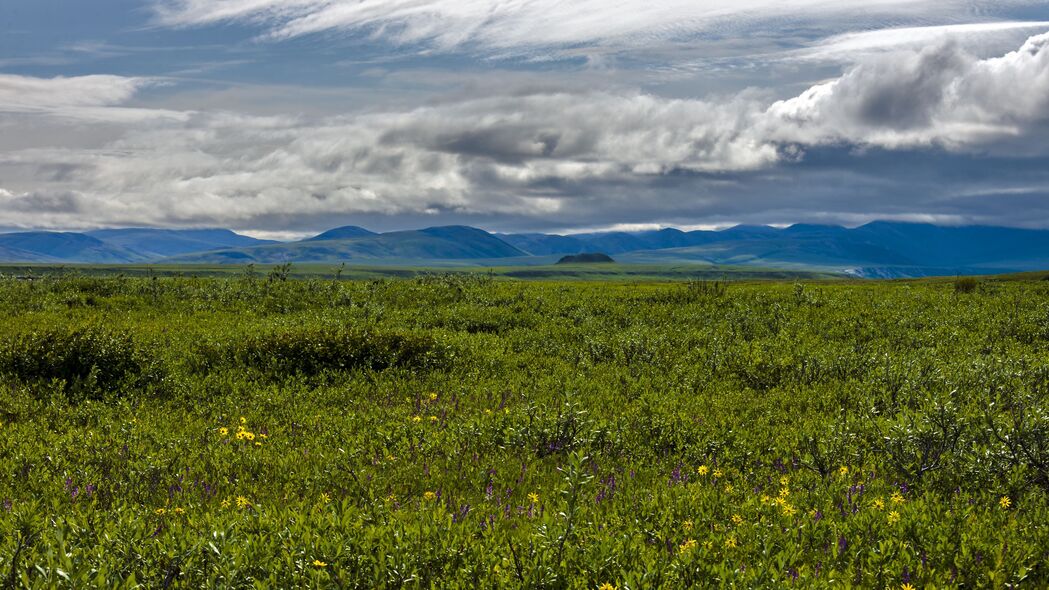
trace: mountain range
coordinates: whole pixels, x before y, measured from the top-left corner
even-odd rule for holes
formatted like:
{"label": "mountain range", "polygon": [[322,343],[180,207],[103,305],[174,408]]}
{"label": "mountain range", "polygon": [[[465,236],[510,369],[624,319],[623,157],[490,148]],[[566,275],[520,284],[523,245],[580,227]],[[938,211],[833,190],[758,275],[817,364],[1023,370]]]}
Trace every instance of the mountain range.
{"label": "mountain range", "polygon": [[186,230],[139,228],[105,229],[81,233],[36,231],[0,234],[0,262],[121,264],[131,263],[230,264],[298,262],[305,263],[345,262],[375,265],[449,266],[454,265],[515,266],[550,264],[565,255],[592,253],[613,254],[620,263],[742,265],[789,269],[832,271],[864,277],[907,277],[966,274],[989,274],[1049,269],[1049,231],[985,226],[952,226],[878,221],[854,228],[799,224],[783,228],[743,225],[717,231],[665,229],[635,232],[604,232],[564,235],[539,234],[495,234],[467,226],[448,226],[378,233],[356,226],[339,227],[299,241],[283,242],[256,239],[224,229],[196,229]]}

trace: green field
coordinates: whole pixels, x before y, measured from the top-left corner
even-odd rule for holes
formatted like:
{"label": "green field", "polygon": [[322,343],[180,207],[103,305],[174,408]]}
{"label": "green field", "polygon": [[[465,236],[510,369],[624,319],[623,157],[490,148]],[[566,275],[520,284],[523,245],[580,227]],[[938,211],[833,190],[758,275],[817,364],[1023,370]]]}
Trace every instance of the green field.
{"label": "green field", "polygon": [[646,282],[677,277],[616,270],[616,282],[558,281],[593,277],[593,267],[543,281],[504,280],[510,270],[338,281],[332,268],[246,271],[143,267],[64,270],[18,266],[0,281],[0,582],[11,587],[288,588],[686,588],[690,587],[1043,588],[1049,584],[1049,283],[1034,275],[1010,280],[874,282],[834,280],[811,274],[780,282]]}

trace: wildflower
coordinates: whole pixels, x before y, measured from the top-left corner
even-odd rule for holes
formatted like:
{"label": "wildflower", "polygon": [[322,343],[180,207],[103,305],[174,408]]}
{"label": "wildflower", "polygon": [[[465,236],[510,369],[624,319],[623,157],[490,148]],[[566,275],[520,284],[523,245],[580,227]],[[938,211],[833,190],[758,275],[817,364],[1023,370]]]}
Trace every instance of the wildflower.
{"label": "wildflower", "polygon": [[254,433],[244,430],[239,430],[235,436],[239,440],[245,440],[252,441],[255,437]]}
{"label": "wildflower", "polygon": [[394,503],[396,502],[397,498],[396,494],[390,493],[386,498],[387,502]]}
{"label": "wildflower", "polygon": [[839,472],[839,476],[844,477],[848,475],[849,469],[847,466],[841,466],[838,471]]}
{"label": "wildflower", "polygon": [[251,505],[250,501],[246,497],[242,496],[237,496],[235,500],[237,507],[242,509],[250,507]]}
{"label": "wildflower", "polygon": [[435,401],[438,399],[438,394],[434,392],[431,392],[429,395],[430,402]]}
{"label": "wildflower", "polygon": [[783,475],[779,480],[780,485],[785,488],[789,485],[790,481],[790,480],[789,476]]}
{"label": "wildflower", "polygon": [[268,439],[268,434],[264,433],[260,433],[259,436],[260,437],[263,439]]}
{"label": "wildflower", "polygon": [[532,504],[536,504],[540,501],[540,497],[537,493],[533,492],[528,494],[528,499]]}
{"label": "wildflower", "polygon": [[690,538],[685,541],[679,545],[679,553],[684,554],[689,552],[693,550],[697,545],[697,541]]}
{"label": "wildflower", "polygon": [[173,511],[176,515],[182,515],[186,512],[185,511],[184,509],[180,507],[176,507]]}
{"label": "wildflower", "polygon": [[884,499],[878,498],[873,501],[873,505],[876,509],[880,510],[884,510],[885,504]]}
{"label": "wildflower", "polygon": [[1002,496],[999,501],[999,504],[1002,509],[1009,509],[1012,503],[1011,500],[1008,496]]}
{"label": "wildflower", "polygon": [[331,498],[329,494],[326,492],[322,492],[320,496],[320,499],[322,503],[327,504],[331,502]]}
{"label": "wildflower", "polygon": [[317,568],[322,568],[327,566],[328,564],[318,559],[315,559],[312,563],[313,566]]}
{"label": "wildflower", "polygon": [[427,491],[423,494],[423,498],[427,501],[434,501],[436,498],[436,493],[432,491]]}
{"label": "wildflower", "polygon": [[901,590],[915,590],[915,587],[909,583],[905,583],[901,586]]}
{"label": "wildflower", "polygon": [[905,500],[903,496],[899,491],[894,491],[891,497],[891,501],[895,504],[902,504]]}
{"label": "wildflower", "polygon": [[609,583],[606,582],[599,586],[598,590],[617,590],[616,587]]}
{"label": "wildflower", "polygon": [[485,414],[487,415],[491,415],[492,413],[491,409],[485,409]]}
{"label": "wildflower", "polygon": [[730,537],[726,539],[725,543],[725,547],[729,548],[733,548],[737,547],[737,542],[735,537]]}
{"label": "wildflower", "polygon": [[253,444],[257,447],[261,447],[262,446],[262,442],[258,441],[257,441]]}
{"label": "wildflower", "polygon": [[897,523],[900,519],[900,514],[896,511],[891,511],[888,516],[888,520],[889,524],[893,524]]}
{"label": "wildflower", "polygon": [[230,500],[228,498],[223,500],[220,504],[221,508],[229,508],[231,504]]}
{"label": "wildflower", "polygon": [[243,416],[241,416],[240,419],[240,423],[242,424],[246,424],[246,418]]}
{"label": "wildflower", "polygon": [[227,436],[229,431],[228,432],[228,428],[224,427],[219,427],[218,431],[221,436]]}
{"label": "wildflower", "polygon": [[438,422],[438,417],[433,415],[432,414],[429,418],[430,422]]}
{"label": "wildflower", "polygon": [[741,516],[737,514],[733,514],[731,518],[732,522],[737,525],[742,524],[743,520]]}
{"label": "wildflower", "polygon": [[683,529],[686,531],[690,531],[692,530],[694,525],[692,521],[690,520],[685,520],[683,523]]}
{"label": "wildflower", "polygon": [[782,511],[785,516],[793,516],[796,512],[796,508],[792,506],[792,505],[788,503],[784,503],[782,506]]}
{"label": "wildflower", "polygon": [[165,515],[166,513],[166,509],[162,508],[158,508],[154,511],[156,515],[161,516]]}
{"label": "wildflower", "polygon": [[764,494],[760,497],[760,501],[762,504],[766,504],[770,503],[771,499],[768,495]]}
{"label": "wildflower", "polygon": [[789,488],[785,487],[784,487],[780,490],[779,495],[779,497],[782,498],[789,496],[790,492]]}
{"label": "wildflower", "polygon": [[713,474],[715,478],[719,478],[723,476],[723,471],[719,468],[714,470]]}
{"label": "wildflower", "polygon": [[412,417],[412,421],[416,423],[417,423],[421,422],[422,418],[419,416],[417,415]]}
{"label": "wildflower", "polygon": [[705,476],[709,473],[709,469],[706,465],[702,465],[697,468],[697,473],[701,476]]}

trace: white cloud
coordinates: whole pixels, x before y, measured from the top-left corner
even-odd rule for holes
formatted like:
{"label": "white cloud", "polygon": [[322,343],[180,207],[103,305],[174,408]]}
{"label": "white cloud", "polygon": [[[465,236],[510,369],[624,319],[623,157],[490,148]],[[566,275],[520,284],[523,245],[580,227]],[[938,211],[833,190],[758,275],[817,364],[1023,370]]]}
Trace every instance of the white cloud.
{"label": "white cloud", "polygon": [[872,23],[966,18],[1033,1],[1009,0],[993,2],[986,0],[867,0],[861,3],[838,0],[628,0],[512,0],[156,0],[157,21],[166,26],[195,26],[227,22],[246,22],[267,27],[269,37],[279,39],[332,31],[362,32],[395,43],[425,43],[442,51],[473,46],[493,50],[526,51],[538,48],[583,45],[645,46],[658,40],[679,39],[697,34],[747,30],[759,26],[767,31],[785,23],[843,21]]}
{"label": "white cloud", "polygon": [[158,118],[185,118],[184,114],[164,110],[122,107],[142,89],[160,83],[155,79],[106,75],[95,75],[72,77],[41,78],[0,73],[0,114],[40,114],[77,120],[127,122]]}
{"label": "white cloud", "polygon": [[[1034,36],[1018,50],[998,58],[980,59],[951,44],[875,57],[789,100],[774,102],[753,91],[720,100],[675,100],[638,92],[541,92],[498,95],[412,109],[317,119],[248,116],[231,113],[178,113],[179,117],[160,120],[108,120],[122,129],[119,139],[80,149],[41,147],[0,151],[0,171],[5,190],[0,195],[0,225],[59,226],[154,224],[197,225],[228,224],[238,228],[298,230],[302,225],[328,225],[337,214],[424,215],[433,213],[542,219],[559,218],[578,226],[622,220],[632,211],[652,211],[685,206],[722,207],[734,192],[732,178],[785,166],[814,146],[837,145],[892,149],[933,147],[994,153],[1005,142],[1020,143],[1039,154],[1049,153],[1044,128],[1049,118],[1049,36]],[[0,93],[0,119],[63,116],[78,109],[120,110],[140,86],[135,80],[114,78],[102,84],[76,79],[57,81],[5,77],[9,89]],[[683,175],[702,178],[680,203],[654,187]],[[47,88],[36,92],[38,106],[12,88]],[[600,221],[581,218],[579,202]]]}

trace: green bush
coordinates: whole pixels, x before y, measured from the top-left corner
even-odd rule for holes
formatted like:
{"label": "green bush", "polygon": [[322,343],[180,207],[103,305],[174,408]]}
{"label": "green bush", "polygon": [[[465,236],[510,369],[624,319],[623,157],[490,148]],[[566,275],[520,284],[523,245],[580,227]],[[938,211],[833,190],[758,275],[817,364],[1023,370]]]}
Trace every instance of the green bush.
{"label": "green bush", "polygon": [[244,338],[226,345],[204,345],[201,357],[211,360],[210,364],[243,366],[272,376],[296,374],[310,376],[329,371],[348,371],[360,369],[378,371],[394,368],[430,369],[445,365],[450,360],[447,349],[430,335],[422,333],[383,332],[372,330],[325,329],[303,329],[271,332]]}
{"label": "green bush", "polygon": [[65,383],[67,392],[73,397],[87,397],[99,399],[114,393],[124,393],[130,389],[158,381],[163,377],[156,359],[139,347],[129,333],[96,327],[61,328],[25,333],[5,341],[0,347],[0,372],[26,382],[59,380]]}

